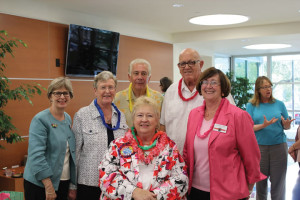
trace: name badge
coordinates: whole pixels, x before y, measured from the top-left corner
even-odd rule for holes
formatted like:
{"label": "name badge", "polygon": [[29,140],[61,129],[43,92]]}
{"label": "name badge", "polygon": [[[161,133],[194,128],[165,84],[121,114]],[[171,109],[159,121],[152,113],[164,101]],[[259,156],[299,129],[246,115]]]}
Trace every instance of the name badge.
{"label": "name badge", "polygon": [[215,124],[213,130],[216,131],[224,133],[226,133],[227,129],[227,126],[218,124]]}

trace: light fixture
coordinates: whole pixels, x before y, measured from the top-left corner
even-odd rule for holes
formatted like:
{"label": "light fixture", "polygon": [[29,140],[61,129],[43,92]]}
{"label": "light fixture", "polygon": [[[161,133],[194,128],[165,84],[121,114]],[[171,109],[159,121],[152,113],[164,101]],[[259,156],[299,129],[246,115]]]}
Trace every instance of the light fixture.
{"label": "light fixture", "polygon": [[250,49],[261,50],[276,49],[287,48],[292,46],[288,44],[256,44],[254,45],[249,45],[242,48]]}
{"label": "light fixture", "polygon": [[185,6],[182,4],[176,3],[171,6],[178,8]]}
{"label": "light fixture", "polygon": [[248,21],[249,19],[248,17],[240,15],[224,14],[215,14],[217,15],[212,15],[200,16],[192,18],[189,21],[190,23],[200,25],[225,25],[242,23]]}

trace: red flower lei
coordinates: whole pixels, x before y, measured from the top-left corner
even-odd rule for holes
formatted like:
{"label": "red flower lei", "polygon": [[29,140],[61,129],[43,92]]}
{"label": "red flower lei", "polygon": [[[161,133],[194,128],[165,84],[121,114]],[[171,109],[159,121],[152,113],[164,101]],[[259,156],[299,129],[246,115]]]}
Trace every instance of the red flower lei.
{"label": "red flower lei", "polygon": [[192,97],[188,98],[183,97],[181,90],[183,78],[181,78],[179,82],[178,89],[178,93],[180,97],[183,101],[188,101],[194,99],[198,94],[198,92],[195,92],[195,93]]}
{"label": "red flower lei", "polygon": [[148,156],[145,156],[145,155],[142,149],[138,147],[138,144],[134,138],[130,130],[129,132],[130,134],[126,135],[128,136],[128,141],[131,141],[132,146],[134,150],[134,152],[137,152],[137,157],[139,161],[143,162],[148,165],[149,164],[150,164],[152,160],[160,154],[160,153],[165,147],[168,142],[167,136],[164,132],[160,131],[155,134],[158,135],[157,140],[156,146],[152,148],[149,150],[150,152]]}

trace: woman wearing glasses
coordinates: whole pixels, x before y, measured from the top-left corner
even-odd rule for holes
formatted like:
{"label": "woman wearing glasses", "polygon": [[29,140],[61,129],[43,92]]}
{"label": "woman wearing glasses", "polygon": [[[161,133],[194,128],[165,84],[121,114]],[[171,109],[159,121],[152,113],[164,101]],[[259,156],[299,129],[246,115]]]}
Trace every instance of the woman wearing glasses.
{"label": "woman wearing glasses", "polygon": [[60,77],[53,80],[48,87],[47,95],[50,102],[50,107],[34,116],[30,125],[29,134],[28,158],[24,173],[24,183],[25,199],[32,200],[52,200],[56,199],[63,200],[67,200],[69,195],[69,199],[74,199],[76,194],[74,190],[69,190],[70,183],[76,184],[75,161],[75,137],[71,130],[71,117],[64,111],[73,97],[73,90],[70,80],[64,77]]}
{"label": "woman wearing glasses", "polygon": [[[271,200],[285,200],[285,184],[287,165],[287,149],[286,136],[283,129],[289,129],[292,121],[288,118],[288,114],[284,103],[274,98],[272,94],[272,83],[266,76],[257,77],[255,84],[255,92],[252,98],[247,105],[246,109],[254,121],[254,129],[256,138],[259,145],[261,156],[260,168],[263,174],[270,178],[271,186]],[[257,199],[262,200],[267,200],[267,178],[265,180],[258,182],[256,186],[257,194]]]}
{"label": "woman wearing glasses", "polygon": [[196,87],[199,94],[203,96],[204,100],[202,106],[196,108],[191,111],[188,120],[186,138],[183,153],[184,159],[188,165],[189,179],[189,186],[188,199],[215,200],[224,199],[228,200],[247,199],[254,185],[254,183],[264,179],[264,175],[260,173],[259,165],[260,157],[259,149],[256,141],[253,129],[253,123],[248,113],[231,104],[226,98],[230,92],[230,82],[223,72],[213,67],[206,69],[201,75]]}
{"label": "woman wearing glasses", "polygon": [[124,115],[112,102],[115,96],[117,81],[111,72],[103,71],[94,78],[94,89],[96,98],[92,101],[90,105],[82,108],[75,114],[74,121],[72,129],[76,138],[76,160],[78,184],[77,185],[77,200],[99,200],[101,192],[99,186],[99,173],[98,166],[111,141],[124,135],[127,129],[126,120]]}

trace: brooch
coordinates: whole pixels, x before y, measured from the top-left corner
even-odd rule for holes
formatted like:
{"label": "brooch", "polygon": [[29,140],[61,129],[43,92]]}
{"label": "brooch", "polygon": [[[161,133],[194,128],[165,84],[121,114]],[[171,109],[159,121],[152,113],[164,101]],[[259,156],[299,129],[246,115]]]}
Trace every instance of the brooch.
{"label": "brooch", "polygon": [[57,127],[57,124],[51,124],[52,127],[55,128]]}
{"label": "brooch", "polygon": [[120,155],[123,157],[130,157],[133,153],[134,155],[134,152],[133,147],[128,145],[125,145],[121,147],[119,151]]}

